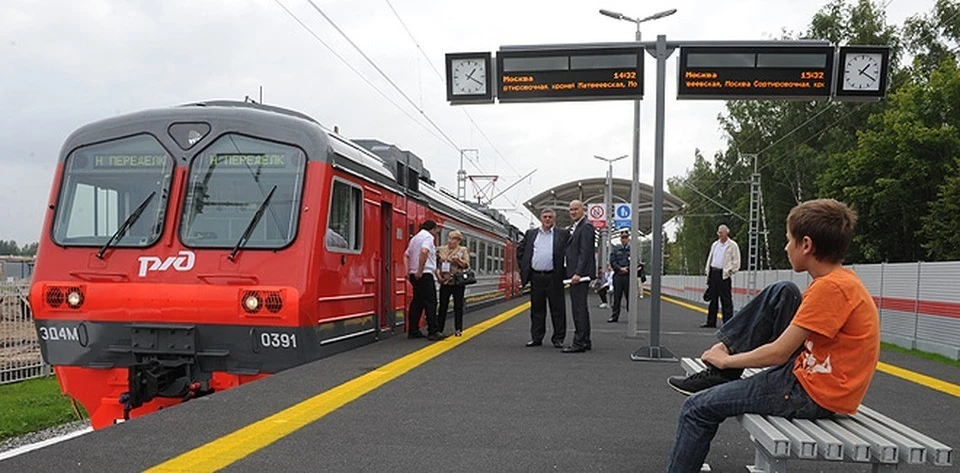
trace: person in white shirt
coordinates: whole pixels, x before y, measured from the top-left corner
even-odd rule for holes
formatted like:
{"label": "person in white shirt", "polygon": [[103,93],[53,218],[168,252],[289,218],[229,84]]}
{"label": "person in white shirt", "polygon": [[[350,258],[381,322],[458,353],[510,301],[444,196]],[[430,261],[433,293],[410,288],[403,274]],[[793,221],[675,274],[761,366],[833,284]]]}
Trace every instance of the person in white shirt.
{"label": "person in white shirt", "polygon": [[723,320],[728,322],[733,316],[732,289],[732,275],[740,269],[740,252],[737,243],[729,237],[729,228],[725,225],[720,225],[717,231],[718,239],[712,245],[707,258],[706,266],[708,299],[709,303],[706,323],[700,328],[717,328],[718,301],[722,308]]}
{"label": "person in white shirt", "polygon": [[604,271],[603,268],[598,268],[598,278],[592,281],[590,286],[594,288],[600,298],[601,302],[598,308],[607,308],[608,304],[607,295],[610,289],[613,273],[608,264],[608,271]]}
{"label": "person in white shirt", "polygon": [[435,242],[439,229],[435,221],[427,219],[420,226],[420,231],[412,238],[404,255],[404,263],[408,273],[409,279],[413,287],[413,294],[408,313],[408,338],[425,338],[419,330],[421,313],[425,315],[428,331],[427,339],[433,341],[444,338],[443,334],[439,332],[439,323],[437,311],[437,298],[435,282],[437,279],[437,259]]}

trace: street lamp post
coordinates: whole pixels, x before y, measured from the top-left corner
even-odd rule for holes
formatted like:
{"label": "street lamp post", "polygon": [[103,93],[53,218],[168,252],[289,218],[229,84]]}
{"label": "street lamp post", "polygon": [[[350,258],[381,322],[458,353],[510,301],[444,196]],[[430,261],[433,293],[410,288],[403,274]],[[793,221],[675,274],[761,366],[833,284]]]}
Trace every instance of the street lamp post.
{"label": "street lamp post", "polygon": [[[631,304],[636,308],[639,301],[639,292],[637,272],[637,265],[639,261],[639,219],[638,215],[639,201],[639,190],[640,156],[639,152],[640,132],[640,99],[634,101],[633,152],[631,195],[631,234],[630,253],[631,263],[629,295]],[[632,18],[611,10],[600,9],[598,13],[618,20],[629,21],[636,25],[635,39],[636,43],[641,43],[641,35],[640,24],[644,22],[663,18],[676,13],[676,9],[665,10],[640,19]],[[628,319],[628,336],[636,336],[638,324],[637,310],[632,310]]]}
{"label": "street lamp post", "polygon": [[606,220],[606,227],[600,233],[600,267],[605,272],[608,263],[607,259],[609,254],[607,250],[611,237],[612,223],[612,175],[613,163],[620,160],[628,157],[630,155],[624,155],[611,159],[595,155],[594,158],[604,161],[608,163],[608,169],[605,182],[604,205]]}

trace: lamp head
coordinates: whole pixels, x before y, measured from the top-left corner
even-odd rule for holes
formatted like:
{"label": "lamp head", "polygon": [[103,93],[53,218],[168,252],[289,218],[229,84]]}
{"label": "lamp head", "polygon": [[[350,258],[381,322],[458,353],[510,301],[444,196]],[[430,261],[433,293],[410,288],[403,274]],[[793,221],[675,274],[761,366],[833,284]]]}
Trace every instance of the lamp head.
{"label": "lamp head", "polygon": [[619,20],[624,18],[623,14],[604,9],[600,9],[599,12],[601,14]]}
{"label": "lamp head", "polygon": [[666,17],[672,15],[677,12],[677,9],[671,9],[656,13],[645,18],[639,21],[642,21],[640,22],[654,20]]}

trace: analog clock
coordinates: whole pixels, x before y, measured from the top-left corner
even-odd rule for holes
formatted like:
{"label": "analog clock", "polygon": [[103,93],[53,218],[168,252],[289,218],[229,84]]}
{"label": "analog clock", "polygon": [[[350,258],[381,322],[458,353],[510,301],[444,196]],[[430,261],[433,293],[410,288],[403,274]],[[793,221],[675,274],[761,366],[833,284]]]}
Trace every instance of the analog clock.
{"label": "analog clock", "polygon": [[883,69],[882,64],[883,56],[881,53],[859,52],[848,52],[844,58],[841,88],[846,91],[879,91],[882,80],[882,73]]}
{"label": "analog clock", "polygon": [[487,60],[483,57],[470,58],[452,59],[450,64],[451,70],[451,83],[452,87],[451,92],[453,96],[474,96],[485,95],[487,92],[488,75],[487,70]]}

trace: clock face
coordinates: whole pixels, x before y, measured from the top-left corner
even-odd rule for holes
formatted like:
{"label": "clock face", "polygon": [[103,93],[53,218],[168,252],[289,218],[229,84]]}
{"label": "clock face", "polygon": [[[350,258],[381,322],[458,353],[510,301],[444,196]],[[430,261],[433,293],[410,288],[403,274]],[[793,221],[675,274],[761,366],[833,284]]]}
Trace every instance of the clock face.
{"label": "clock face", "polygon": [[465,59],[452,59],[451,64],[452,74],[451,78],[453,95],[482,95],[486,93],[487,89],[487,79],[486,62],[484,58],[469,58]]}
{"label": "clock face", "polygon": [[842,86],[844,90],[849,90],[878,91],[881,83],[882,55],[878,53],[851,52],[846,55],[844,63],[843,82]]}

